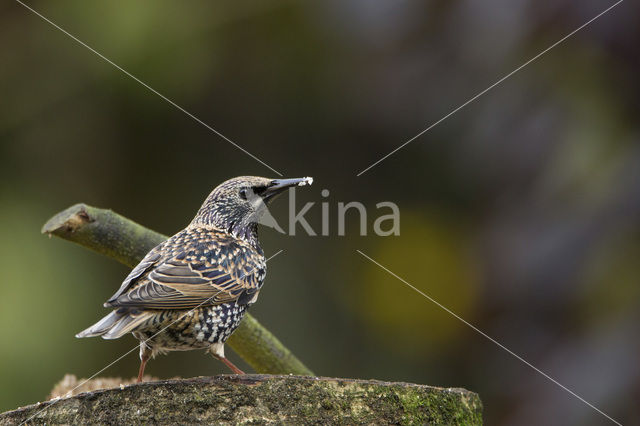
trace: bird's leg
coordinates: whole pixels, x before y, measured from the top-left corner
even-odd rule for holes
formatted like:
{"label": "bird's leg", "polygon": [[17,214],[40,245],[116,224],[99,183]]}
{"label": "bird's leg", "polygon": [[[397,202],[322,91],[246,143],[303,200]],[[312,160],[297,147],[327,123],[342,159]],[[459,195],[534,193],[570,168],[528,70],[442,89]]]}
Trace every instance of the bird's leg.
{"label": "bird's leg", "polygon": [[226,365],[236,374],[244,375],[245,373],[234,365],[234,364],[225,357],[224,352],[224,343],[218,342],[212,345],[209,350],[213,356],[221,361]]}
{"label": "bird's leg", "polygon": [[146,364],[149,358],[150,357],[143,357],[145,358],[141,358],[141,361],[139,369],[139,373],[137,379],[137,383],[143,382],[142,381],[142,380]]}
{"label": "bird's leg", "polygon": [[216,357],[225,364],[236,374],[244,375],[245,373],[237,367],[229,360],[225,357]]}
{"label": "bird's leg", "polygon": [[144,373],[145,367],[148,360],[150,359],[152,352],[144,342],[140,342],[140,358],[141,362],[137,379],[137,383],[143,382],[142,381],[142,380]]}

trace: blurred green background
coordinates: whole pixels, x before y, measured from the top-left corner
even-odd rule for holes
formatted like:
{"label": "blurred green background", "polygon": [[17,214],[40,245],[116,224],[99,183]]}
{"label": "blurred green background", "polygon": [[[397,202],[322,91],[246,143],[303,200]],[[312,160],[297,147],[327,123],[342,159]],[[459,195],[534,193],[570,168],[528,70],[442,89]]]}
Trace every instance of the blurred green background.
{"label": "blurred green background", "polygon": [[[314,176],[315,185],[296,192],[296,203],[317,202],[307,216],[317,232],[321,229],[320,190],[330,189],[331,237],[309,237],[300,229],[294,238],[265,228],[260,237],[267,256],[284,249],[270,264],[265,288],[251,312],[319,375],[401,381],[472,389],[483,397],[486,424],[603,424],[606,419],[356,253],[360,249],[621,422],[640,425],[640,265],[640,210],[639,79],[640,6],[626,2],[360,177],[357,173],[610,5],[611,1],[449,1],[207,2],[77,1],[29,2],[31,6],[288,177]],[[0,411],[39,401],[66,372],[86,378],[137,344],[132,337],[111,341],[73,337],[108,312],[101,306],[128,273],[125,267],[70,243],[40,235],[40,227],[51,215],[78,201],[110,208],[167,235],[184,228],[210,190],[228,177],[251,174],[276,177],[271,172],[15,2],[4,2],[0,8],[2,110],[0,117],[0,265],[3,273],[0,303]],[[351,214],[345,237],[337,237],[337,202],[362,201],[369,209],[369,231],[377,215],[376,202],[395,201],[401,209],[400,237],[358,236],[357,216]],[[161,356],[149,364],[147,372],[162,378],[227,373],[223,365],[199,351]],[[136,352],[102,374],[129,377],[138,371]],[[282,198],[271,212],[286,226],[287,200]]]}

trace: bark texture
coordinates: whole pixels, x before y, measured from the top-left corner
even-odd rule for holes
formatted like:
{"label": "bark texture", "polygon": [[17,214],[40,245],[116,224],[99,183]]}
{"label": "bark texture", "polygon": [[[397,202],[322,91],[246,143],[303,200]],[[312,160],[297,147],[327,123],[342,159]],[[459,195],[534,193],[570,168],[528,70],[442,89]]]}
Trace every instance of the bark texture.
{"label": "bark texture", "polygon": [[31,424],[186,424],[200,423],[223,424],[363,424],[387,425],[392,424],[417,425],[476,425],[482,423],[482,406],[478,395],[463,389],[451,388],[446,389],[405,383],[295,376],[248,375],[243,376],[223,375],[182,380],[168,380],[121,386],[114,389],[93,391],[30,406],[0,414],[0,425],[13,425],[27,421]]}

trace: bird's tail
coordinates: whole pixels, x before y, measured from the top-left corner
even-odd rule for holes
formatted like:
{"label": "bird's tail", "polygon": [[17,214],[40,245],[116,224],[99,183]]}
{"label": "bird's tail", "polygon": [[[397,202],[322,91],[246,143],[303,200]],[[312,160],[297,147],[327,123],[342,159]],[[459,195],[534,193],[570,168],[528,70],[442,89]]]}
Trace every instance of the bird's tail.
{"label": "bird's tail", "polygon": [[112,312],[90,327],[75,335],[78,338],[102,336],[105,339],[116,339],[132,331],[137,327],[149,319],[153,314],[149,312],[132,312],[119,309]]}

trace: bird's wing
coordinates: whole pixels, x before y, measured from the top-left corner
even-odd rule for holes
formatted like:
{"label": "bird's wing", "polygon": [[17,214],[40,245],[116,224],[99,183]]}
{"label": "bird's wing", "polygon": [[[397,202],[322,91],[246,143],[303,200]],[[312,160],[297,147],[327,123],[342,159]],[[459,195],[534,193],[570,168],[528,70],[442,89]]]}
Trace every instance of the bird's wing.
{"label": "bird's wing", "polygon": [[114,307],[134,307],[152,309],[188,309],[205,305],[213,305],[235,301],[246,304],[261,287],[266,271],[265,258],[248,244],[232,238],[221,238],[208,239],[200,238],[191,244],[179,244],[172,247],[170,256],[155,262],[146,274],[140,278],[135,278],[129,290],[110,300],[107,304]]}
{"label": "bird's wing", "polygon": [[114,301],[120,297],[124,293],[132,287],[138,279],[156,264],[161,258],[161,251],[162,247],[165,243],[163,242],[150,251],[129,274],[122,283],[118,291],[104,304],[110,306],[112,301]]}

